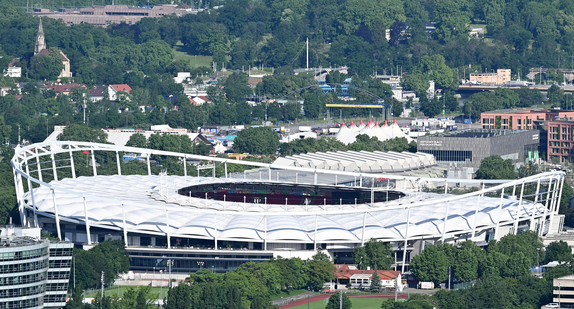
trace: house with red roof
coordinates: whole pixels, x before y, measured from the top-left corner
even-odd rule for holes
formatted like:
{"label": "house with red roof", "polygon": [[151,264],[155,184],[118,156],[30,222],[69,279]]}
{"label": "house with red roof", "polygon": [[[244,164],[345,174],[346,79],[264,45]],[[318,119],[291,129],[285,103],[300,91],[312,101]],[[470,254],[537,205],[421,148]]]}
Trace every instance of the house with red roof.
{"label": "house with red roof", "polygon": [[123,92],[128,94],[130,93],[132,89],[129,85],[125,84],[112,84],[108,86],[108,91],[109,97],[111,101],[117,101],[118,99],[118,94],[119,92]]}
{"label": "house with red roof", "polygon": [[210,102],[209,98],[205,96],[197,96],[191,99],[190,100],[191,104],[199,106]]}
{"label": "house with red roof", "polygon": [[[339,287],[348,285],[349,283],[354,288],[368,288],[371,284],[371,280],[375,270],[368,269],[364,270],[357,269],[355,265],[339,264],[335,264],[335,276]],[[380,270],[376,270],[377,273],[380,279],[382,288],[392,288],[399,287],[402,291],[402,279],[400,271]]]}

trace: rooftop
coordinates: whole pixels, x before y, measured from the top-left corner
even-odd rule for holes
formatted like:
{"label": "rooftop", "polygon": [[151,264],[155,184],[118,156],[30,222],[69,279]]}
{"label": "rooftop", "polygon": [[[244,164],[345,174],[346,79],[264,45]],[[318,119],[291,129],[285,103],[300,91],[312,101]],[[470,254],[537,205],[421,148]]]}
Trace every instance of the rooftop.
{"label": "rooftop", "polygon": [[533,132],[530,130],[504,130],[486,129],[481,130],[474,130],[460,131],[450,132],[443,135],[443,137],[464,138],[488,138],[507,135],[518,134],[526,132]]}
{"label": "rooftop", "polygon": [[[370,269],[368,270],[361,270],[352,265],[340,264],[335,264],[336,269],[335,272],[337,279],[348,279],[352,277],[357,278],[357,277],[370,278],[375,271]],[[380,279],[385,280],[389,280],[397,278],[400,274],[400,271],[381,270],[377,270],[378,276],[379,274]]]}

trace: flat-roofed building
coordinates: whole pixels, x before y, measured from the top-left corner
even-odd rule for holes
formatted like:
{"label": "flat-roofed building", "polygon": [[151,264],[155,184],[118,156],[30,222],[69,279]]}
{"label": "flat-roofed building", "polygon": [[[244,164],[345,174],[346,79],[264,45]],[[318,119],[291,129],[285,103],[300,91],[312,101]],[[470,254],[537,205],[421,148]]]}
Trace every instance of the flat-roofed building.
{"label": "flat-roofed building", "polygon": [[540,137],[540,132],[536,130],[472,130],[467,131],[457,131],[450,133],[439,135],[429,135],[419,137],[417,141],[417,151],[425,153],[433,154],[438,163],[456,164],[478,168],[483,159],[490,156],[498,155],[505,159],[510,159],[516,164],[520,164],[537,160]]}
{"label": "flat-roofed building", "polygon": [[503,85],[511,80],[511,69],[497,69],[497,73],[472,73],[468,76],[471,83],[487,84]]}
{"label": "flat-roofed building", "polygon": [[562,277],[553,279],[553,302],[558,304],[559,308],[574,308],[574,275],[569,275]]}
{"label": "flat-roofed building", "polygon": [[566,119],[562,120],[547,121],[545,125],[547,130],[547,160],[558,163],[574,162],[574,139],[573,141],[574,133],[574,121]]}
{"label": "flat-roofed building", "polygon": [[574,111],[553,110],[549,109],[545,109],[541,110],[511,110],[487,112],[481,113],[481,125],[483,129],[503,129],[526,130],[536,129],[537,127],[534,122],[542,119],[542,121],[559,119],[574,118]]}
{"label": "flat-roofed building", "polygon": [[96,26],[105,27],[111,24],[135,24],[143,18],[159,18],[163,16],[170,15],[182,16],[186,14],[198,12],[185,5],[159,5],[152,7],[135,7],[124,5],[108,5],[104,6],[92,6],[87,8],[73,9],[61,9],[57,12],[51,12],[41,9],[35,9],[33,15],[56,19],[61,19],[68,25],[73,25],[85,23]]}

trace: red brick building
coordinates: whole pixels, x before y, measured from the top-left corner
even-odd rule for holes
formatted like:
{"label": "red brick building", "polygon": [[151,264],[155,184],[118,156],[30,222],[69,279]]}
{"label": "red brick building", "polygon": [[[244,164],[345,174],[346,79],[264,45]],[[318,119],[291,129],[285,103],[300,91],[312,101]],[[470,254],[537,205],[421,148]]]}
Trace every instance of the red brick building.
{"label": "red brick building", "polygon": [[544,120],[548,121],[557,119],[574,118],[574,111],[550,110],[516,110],[514,111],[502,111],[486,112],[481,114],[481,124],[483,129],[503,129],[526,130],[535,129],[534,121],[539,120]]}
{"label": "red brick building", "polygon": [[547,161],[558,163],[570,162],[574,162],[574,141],[573,137],[574,125],[574,121],[564,119],[562,120],[558,120],[548,121],[546,124],[548,134],[547,139]]}

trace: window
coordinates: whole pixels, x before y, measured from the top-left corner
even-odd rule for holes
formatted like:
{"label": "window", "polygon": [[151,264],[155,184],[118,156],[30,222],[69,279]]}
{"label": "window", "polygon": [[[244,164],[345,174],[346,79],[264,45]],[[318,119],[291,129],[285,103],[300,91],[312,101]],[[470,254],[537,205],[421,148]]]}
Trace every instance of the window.
{"label": "window", "polygon": [[445,150],[419,150],[422,152],[431,154],[435,156],[436,161],[443,162],[472,162],[472,151]]}

